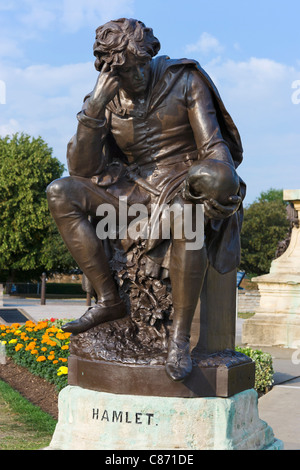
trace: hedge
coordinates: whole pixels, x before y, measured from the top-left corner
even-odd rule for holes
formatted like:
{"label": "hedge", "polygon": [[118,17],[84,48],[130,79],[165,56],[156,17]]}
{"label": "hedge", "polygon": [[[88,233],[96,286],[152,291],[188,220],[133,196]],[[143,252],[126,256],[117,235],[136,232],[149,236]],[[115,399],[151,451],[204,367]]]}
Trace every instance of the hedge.
{"label": "hedge", "polygon": [[269,391],[272,387],[274,381],[273,378],[274,372],[273,367],[272,358],[271,354],[264,352],[260,350],[254,350],[248,347],[236,347],[236,351],[240,352],[246,355],[252,359],[255,363],[255,383],[254,387],[257,392],[265,393]]}

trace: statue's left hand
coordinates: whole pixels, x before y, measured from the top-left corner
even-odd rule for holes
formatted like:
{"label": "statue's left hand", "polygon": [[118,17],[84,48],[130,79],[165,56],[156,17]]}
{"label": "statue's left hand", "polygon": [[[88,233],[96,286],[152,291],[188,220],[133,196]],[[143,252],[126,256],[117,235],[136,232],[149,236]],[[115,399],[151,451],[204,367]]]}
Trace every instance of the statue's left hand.
{"label": "statue's left hand", "polygon": [[236,195],[229,197],[229,205],[222,205],[213,199],[205,200],[204,203],[204,207],[205,215],[210,218],[217,219],[224,219],[234,214],[239,208],[243,199],[239,196]]}

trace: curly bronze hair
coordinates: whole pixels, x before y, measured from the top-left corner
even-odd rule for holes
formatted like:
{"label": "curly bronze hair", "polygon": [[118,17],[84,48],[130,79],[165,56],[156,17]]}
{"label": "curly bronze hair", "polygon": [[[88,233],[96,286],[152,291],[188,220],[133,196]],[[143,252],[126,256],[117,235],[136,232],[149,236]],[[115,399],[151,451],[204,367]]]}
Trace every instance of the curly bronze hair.
{"label": "curly bronze hair", "polygon": [[145,26],[143,22],[133,19],[120,18],[121,19],[110,21],[96,29],[96,40],[93,47],[93,51],[96,58],[95,63],[96,70],[100,71],[105,63],[113,67],[122,66],[125,62],[126,56],[126,52],[130,52],[141,58],[150,59],[156,55],[160,49],[160,42],[153,34],[153,30]]}

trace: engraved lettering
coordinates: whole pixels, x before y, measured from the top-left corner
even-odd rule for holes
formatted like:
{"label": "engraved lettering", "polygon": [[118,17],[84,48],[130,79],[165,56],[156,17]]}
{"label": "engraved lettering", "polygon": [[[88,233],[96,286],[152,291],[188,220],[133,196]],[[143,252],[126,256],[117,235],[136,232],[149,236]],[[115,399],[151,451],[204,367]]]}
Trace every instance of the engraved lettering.
{"label": "engraved lettering", "polygon": [[154,416],[154,414],[150,413],[146,413],[146,416],[148,416],[148,419],[147,424],[150,425],[151,423],[151,418],[155,417]]}
{"label": "engraved lettering", "polygon": [[112,420],[114,422],[122,422],[123,413],[124,412],[120,411],[118,413],[115,411],[113,411]]}
{"label": "engraved lettering", "polygon": [[102,410],[98,408],[92,408],[92,419],[97,420],[109,422],[114,423],[135,424],[142,425],[159,425],[154,422],[154,413],[133,412],[116,410],[111,411],[106,409]]}
{"label": "engraved lettering", "polygon": [[107,410],[104,410],[101,420],[101,421],[106,420],[108,421],[106,422],[109,422],[109,418]]}

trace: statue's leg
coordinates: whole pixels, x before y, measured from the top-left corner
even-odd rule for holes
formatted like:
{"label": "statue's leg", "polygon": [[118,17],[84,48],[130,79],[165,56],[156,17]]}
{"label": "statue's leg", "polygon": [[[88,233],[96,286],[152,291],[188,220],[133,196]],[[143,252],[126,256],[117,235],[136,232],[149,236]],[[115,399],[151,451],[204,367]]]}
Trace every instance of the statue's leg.
{"label": "statue's leg", "polygon": [[104,202],[110,202],[104,189],[99,188],[88,179],[76,177],[67,177],[56,180],[49,185],[47,189],[48,204],[59,231],[66,245],[74,259],[92,284],[98,299],[97,304],[86,312],[80,319],[66,325],[65,330],[75,334],[86,330],[100,323],[125,316],[125,308],[119,297],[116,286],[113,280],[102,242],[97,236],[95,229],[88,219],[88,215],[95,215],[98,206]]}
{"label": "statue's leg", "polygon": [[181,381],[188,376],[192,369],[192,362],[190,354],[190,335],[192,322],[204,280],[207,267],[207,258],[205,246],[194,250],[188,250],[187,245],[188,241],[184,237],[181,239],[173,239],[170,264],[170,275],[172,291],[173,308],[174,308],[172,329],[170,336],[168,354],[166,365],[167,374],[174,380]]}

